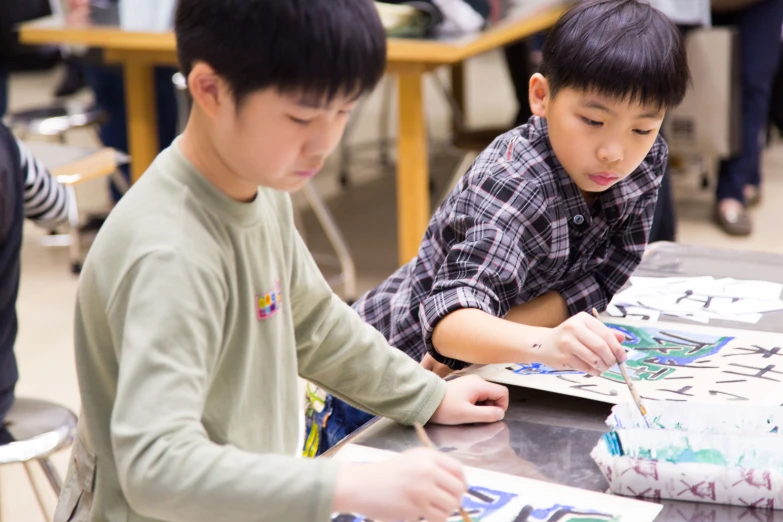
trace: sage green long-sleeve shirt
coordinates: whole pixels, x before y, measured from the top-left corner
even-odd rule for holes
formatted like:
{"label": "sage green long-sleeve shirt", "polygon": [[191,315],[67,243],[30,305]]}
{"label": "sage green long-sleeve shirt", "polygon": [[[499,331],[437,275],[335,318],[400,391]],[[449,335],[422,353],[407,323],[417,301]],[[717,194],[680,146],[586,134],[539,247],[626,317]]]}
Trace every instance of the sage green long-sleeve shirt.
{"label": "sage green long-sleeve shirt", "polygon": [[360,408],[407,423],[428,421],[445,395],[445,384],[399,351],[389,347],[381,334],[366,324],[331,292],[294,227],[289,196],[262,188],[253,203],[238,203],[222,194],[185,161],[176,142],[160,156],[111,214],[91,249],[79,282],[75,346],[82,412],[71,468],[54,520],[127,521],[328,521],[333,500],[337,463],[298,458],[301,396],[297,392],[297,373]]}

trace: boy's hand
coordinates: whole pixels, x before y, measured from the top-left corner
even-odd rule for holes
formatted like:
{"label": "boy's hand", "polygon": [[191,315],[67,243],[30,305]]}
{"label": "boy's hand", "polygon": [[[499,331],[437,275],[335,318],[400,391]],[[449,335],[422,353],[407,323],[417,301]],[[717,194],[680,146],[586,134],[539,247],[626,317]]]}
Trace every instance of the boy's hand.
{"label": "boy's hand", "polygon": [[357,513],[374,520],[417,520],[424,519],[430,522],[445,522],[460,506],[468,487],[461,464],[451,457],[426,448],[421,448],[408,451],[388,461],[363,464],[344,464],[338,472],[333,511],[339,513]]}
{"label": "boy's hand", "polygon": [[572,317],[553,329],[539,342],[535,344],[532,356],[536,361],[558,370],[576,370],[597,376],[604,372],[618,362],[624,362],[627,357],[625,352],[620,343],[624,340],[624,335],[605,326],[601,321],[586,313],[581,313]]}
{"label": "boy's hand", "polygon": [[501,385],[490,383],[473,374],[447,382],[447,392],[442,402],[431,418],[431,422],[450,425],[459,424],[496,422],[503,419],[509,402],[508,389]]}
{"label": "boy's hand", "polygon": [[423,368],[434,373],[440,377],[444,378],[454,371],[447,366],[443,364],[438,362],[427,352],[422,360],[421,365]]}

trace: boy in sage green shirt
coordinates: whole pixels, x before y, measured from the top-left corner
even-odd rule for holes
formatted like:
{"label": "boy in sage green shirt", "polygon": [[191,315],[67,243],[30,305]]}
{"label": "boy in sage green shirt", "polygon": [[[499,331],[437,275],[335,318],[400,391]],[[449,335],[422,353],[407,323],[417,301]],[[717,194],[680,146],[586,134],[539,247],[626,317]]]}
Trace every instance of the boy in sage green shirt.
{"label": "boy in sage green shirt", "polygon": [[357,98],[374,87],[385,69],[385,36],[372,0],[180,0],[176,17],[177,53],[195,103],[185,133],[160,155],[112,213],[92,247],[81,276],[77,305],[75,351],[83,407],[69,474],[55,516],[55,521],[326,521],[332,512],[359,512],[371,518],[443,521],[458,507],[467,488],[461,466],[449,456],[419,449],[385,463],[362,465],[294,458],[303,445],[297,373],[358,407],[406,423],[444,423],[493,422],[502,418],[508,403],[507,389],[470,376],[446,383],[397,350],[331,292],[294,227],[289,192],[299,189],[314,175],[337,144]]}

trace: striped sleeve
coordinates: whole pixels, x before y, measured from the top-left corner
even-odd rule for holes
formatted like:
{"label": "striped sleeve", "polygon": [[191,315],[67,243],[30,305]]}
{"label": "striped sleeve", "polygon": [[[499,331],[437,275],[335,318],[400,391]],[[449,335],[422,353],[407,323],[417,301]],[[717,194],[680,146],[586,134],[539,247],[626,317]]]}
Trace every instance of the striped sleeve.
{"label": "striped sleeve", "polygon": [[21,172],[25,179],[24,198],[25,216],[40,226],[47,228],[54,227],[64,222],[67,218],[70,201],[64,186],[57,182],[44,166],[31,155],[30,151],[17,139],[17,145],[19,149],[21,165]]}

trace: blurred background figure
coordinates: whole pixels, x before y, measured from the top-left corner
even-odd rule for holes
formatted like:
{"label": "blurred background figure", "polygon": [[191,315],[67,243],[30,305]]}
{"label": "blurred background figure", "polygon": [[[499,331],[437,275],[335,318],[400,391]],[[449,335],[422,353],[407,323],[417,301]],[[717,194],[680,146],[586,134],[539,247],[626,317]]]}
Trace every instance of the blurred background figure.
{"label": "blurred background figure", "polygon": [[783,0],[712,0],[714,26],[734,26],[739,31],[742,102],[742,145],[740,154],[721,163],[716,196],[715,220],[720,228],[730,235],[749,235],[752,231],[752,223],[747,209],[759,203],[761,196],[761,153],[767,128],[773,81],[779,62],[781,43],[781,27],[783,23]]}
{"label": "blurred background figure", "polygon": [[[128,151],[127,122],[124,81],[121,67],[105,64],[102,59],[100,51],[90,48],[82,59],[83,74],[87,85],[93,92],[96,107],[108,114],[108,121],[100,127],[99,134],[102,141],[105,146],[124,151]],[[169,146],[176,136],[177,122],[177,106],[172,77],[178,70],[173,67],[156,67],[154,77],[159,146],[161,150]],[[95,10],[104,8],[103,4],[117,4],[117,0],[67,0],[68,19],[74,23],[89,23],[90,18]],[[114,183],[110,183],[112,201],[116,203],[121,197],[121,191]],[[97,227],[102,223],[102,219],[94,218],[88,226]],[[121,168],[126,179],[130,179],[129,170],[127,166]],[[79,67],[71,61],[68,68]]]}

